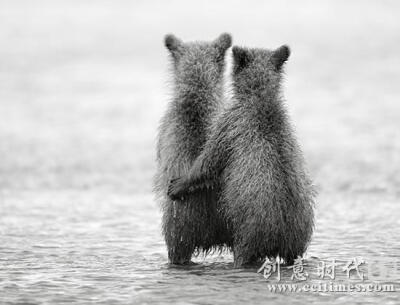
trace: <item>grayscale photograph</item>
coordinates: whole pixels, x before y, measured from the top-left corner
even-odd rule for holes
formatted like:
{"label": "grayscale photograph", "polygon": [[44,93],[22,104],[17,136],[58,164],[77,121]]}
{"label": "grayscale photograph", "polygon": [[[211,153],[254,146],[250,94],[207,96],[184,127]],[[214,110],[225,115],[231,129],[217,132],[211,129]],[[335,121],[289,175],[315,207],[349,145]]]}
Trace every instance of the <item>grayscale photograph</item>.
{"label": "grayscale photograph", "polygon": [[263,1],[103,0],[0,0],[0,304],[283,304],[400,304],[400,2],[392,0]]}

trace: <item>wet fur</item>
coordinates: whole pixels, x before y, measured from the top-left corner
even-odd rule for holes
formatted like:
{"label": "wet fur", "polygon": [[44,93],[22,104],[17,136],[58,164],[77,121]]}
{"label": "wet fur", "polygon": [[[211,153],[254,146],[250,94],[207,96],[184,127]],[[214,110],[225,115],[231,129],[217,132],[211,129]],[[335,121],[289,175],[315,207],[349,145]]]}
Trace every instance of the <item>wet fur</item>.
{"label": "wet fur", "polygon": [[294,259],[304,254],[310,241],[313,230],[314,216],[313,206],[314,194],[311,182],[305,170],[302,154],[294,135],[283,101],[281,91],[282,66],[289,56],[290,52],[289,47],[283,46],[274,51],[259,49],[233,48],[234,65],[233,74],[234,99],[232,106],[225,110],[212,126],[211,134],[202,152],[186,175],[172,181],[168,193],[173,199],[182,196],[188,198],[202,190],[206,184],[210,188],[218,187],[222,190],[220,199],[222,217],[226,220],[233,235],[234,262],[236,267],[257,262],[267,257],[272,259],[279,255],[289,264],[293,263]]}
{"label": "wet fur", "polygon": [[217,195],[215,191],[201,191],[182,202],[173,201],[166,194],[169,181],[173,178],[186,174],[199,154],[206,141],[211,122],[218,111],[223,97],[223,75],[225,64],[224,60],[226,51],[231,45],[231,35],[223,34],[213,42],[200,42],[184,43],[172,35],[166,35],[165,40],[165,45],[169,51],[172,59],[172,73],[174,86],[173,97],[159,127],[159,132],[157,146],[157,171],[155,179],[155,190],[162,207],[162,230],[168,250],[169,261],[174,264],[188,264],[194,253],[207,253],[215,249],[222,249],[226,243],[225,223],[217,211]]}

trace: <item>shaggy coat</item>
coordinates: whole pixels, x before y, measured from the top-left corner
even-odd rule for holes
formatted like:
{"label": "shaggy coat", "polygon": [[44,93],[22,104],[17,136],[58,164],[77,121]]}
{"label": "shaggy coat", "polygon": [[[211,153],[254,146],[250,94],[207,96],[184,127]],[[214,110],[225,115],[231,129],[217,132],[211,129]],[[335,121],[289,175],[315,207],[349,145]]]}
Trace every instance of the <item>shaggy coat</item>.
{"label": "shaggy coat", "polygon": [[283,102],[281,91],[282,67],[291,52],[287,46],[283,46],[273,51],[262,49],[233,48],[234,65],[233,70],[233,81],[234,99],[232,105],[216,120],[204,149],[193,165],[188,174],[173,180],[169,189],[169,195],[174,199],[182,197],[189,198],[200,189],[217,187],[221,189],[220,205],[222,206],[222,216],[228,223],[233,239],[234,263],[236,267],[257,262],[267,257],[273,259],[278,256],[284,259],[288,264],[292,264],[295,258],[302,256],[308,245],[312,235],[314,214],[313,209],[314,194],[311,182],[305,170],[303,158],[292,129]]}
{"label": "shaggy coat", "polygon": [[181,176],[186,174],[199,154],[206,141],[211,123],[220,106],[223,96],[223,76],[225,65],[225,52],[231,45],[231,35],[223,34],[213,42],[200,42],[184,43],[172,35],[166,35],[165,40],[165,45],[170,52],[172,59],[174,88],[172,101],[160,124],[157,147],[157,171],[155,179],[155,190],[159,198],[163,212],[162,225],[163,232],[168,251],[169,261],[174,264],[185,264],[189,263],[193,253],[207,252],[214,249],[223,247],[226,243],[226,225],[217,210],[216,201],[217,196],[215,191],[201,191],[187,198],[183,202],[175,202],[166,195],[169,182],[173,177]]}

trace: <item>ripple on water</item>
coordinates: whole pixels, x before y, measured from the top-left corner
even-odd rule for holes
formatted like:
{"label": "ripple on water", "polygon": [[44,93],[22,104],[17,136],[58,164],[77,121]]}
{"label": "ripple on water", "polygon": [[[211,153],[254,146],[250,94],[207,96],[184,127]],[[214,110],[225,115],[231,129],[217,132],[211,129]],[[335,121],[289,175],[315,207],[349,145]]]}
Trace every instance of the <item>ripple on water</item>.
{"label": "ripple on water", "polygon": [[[0,240],[2,257],[0,261],[0,294],[4,301],[19,301],[30,300],[34,294],[36,300],[49,303],[73,301],[80,302],[96,301],[101,303],[114,302],[128,303],[132,301],[152,303],[207,302],[222,304],[237,302],[259,303],[267,300],[274,300],[278,304],[286,304],[289,296],[292,303],[314,302],[322,297],[329,301],[347,304],[353,298],[347,294],[311,293],[282,294],[269,292],[266,280],[257,272],[257,268],[243,269],[233,269],[232,255],[228,252],[204,257],[200,255],[193,260],[196,264],[189,266],[171,266],[167,264],[166,250],[160,232],[160,213],[151,196],[117,196],[104,194],[100,200],[96,195],[96,205],[84,203],[93,199],[90,193],[73,193],[74,201],[68,202],[69,193],[20,195],[17,199],[10,194],[10,202],[6,196],[4,203],[11,202],[1,215]],[[373,197],[369,196],[330,196],[322,197],[317,208],[316,230],[305,261],[310,269],[315,269],[322,260],[336,259],[341,265],[356,256],[361,256],[378,264],[383,262],[390,272],[381,281],[388,284],[400,284],[399,265],[393,265],[393,260],[399,257],[399,245],[398,211],[395,205],[396,198]],[[394,300],[392,293],[380,294],[365,293],[358,297],[365,303],[371,303],[378,299],[389,303]],[[292,270],[282,266],[282,278],[284,283],[289,283]],[[48,215],[60,214],[56,221],[40,214],[40,210],[46,210]],[[345,275],[341,273],[336,280],[341,283],[346,282]],[[35,213],[24,209],[26,202],[30,202],[30,207]],[[315,277],[305,282],[310,284],[317,283]],[[70,209],[63,209],[67,202]],[[52,201],[50,206],[45,198]],[[107,215],[115,215],[110,220]]]}

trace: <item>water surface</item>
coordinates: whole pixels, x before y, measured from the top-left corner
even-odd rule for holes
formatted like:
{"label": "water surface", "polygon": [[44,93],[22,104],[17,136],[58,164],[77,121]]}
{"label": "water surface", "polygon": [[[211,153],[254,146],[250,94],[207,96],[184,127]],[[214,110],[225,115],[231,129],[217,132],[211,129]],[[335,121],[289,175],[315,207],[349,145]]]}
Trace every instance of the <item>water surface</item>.
{"label": "water surface", "polygon": [[[213,5],[213,11],[199,4],[116,1],[78,1],[6,2],[0,4],[0,232],[0,303],[56,304],[60,303],[147,304],[186,304],[277,303],[398,304],[400,284],[399,260],[400,252],[400,134],[399,44],[397,35],[400,31],[398,3],[392,2],[364,1],[361,15],[359,3],[346,1],[290,3],[257,2],[257,8],[234,1],[223,1]],[[276,47],[285,42],[292,46],[292,54],[287,66],[285,97],[318,192],[315,235],[304,259],[310,269],[321,262],[335,259],[343,264],[355,257],[362,257],[373,264],[386,266],[389,273],[375,278],[379,283],[395,285],[398,292],[340,293],[274,293],[268,290],[268,283],[256,269],[233,269],[231,253],[194,258],[195,266],[173,268],[167,264],[166,250],[160,231],[160,211],[151,191],[151,180],[155,167],[155,138],[158,121],[168,102],[167,57],[161,39],[166,32],[173,32],[185,39],[204,39],[216,37],[223,31],[231,31],[235,43],[263,47]],[[282,282],[290,283],[291,270],[282,268]],[[345,274],[338,269],[336,283],[348,283]],[[305,284],[318,283],[318,278],[312,277]],[[356,284],[362,281],[354,277],[350,282]]]}

